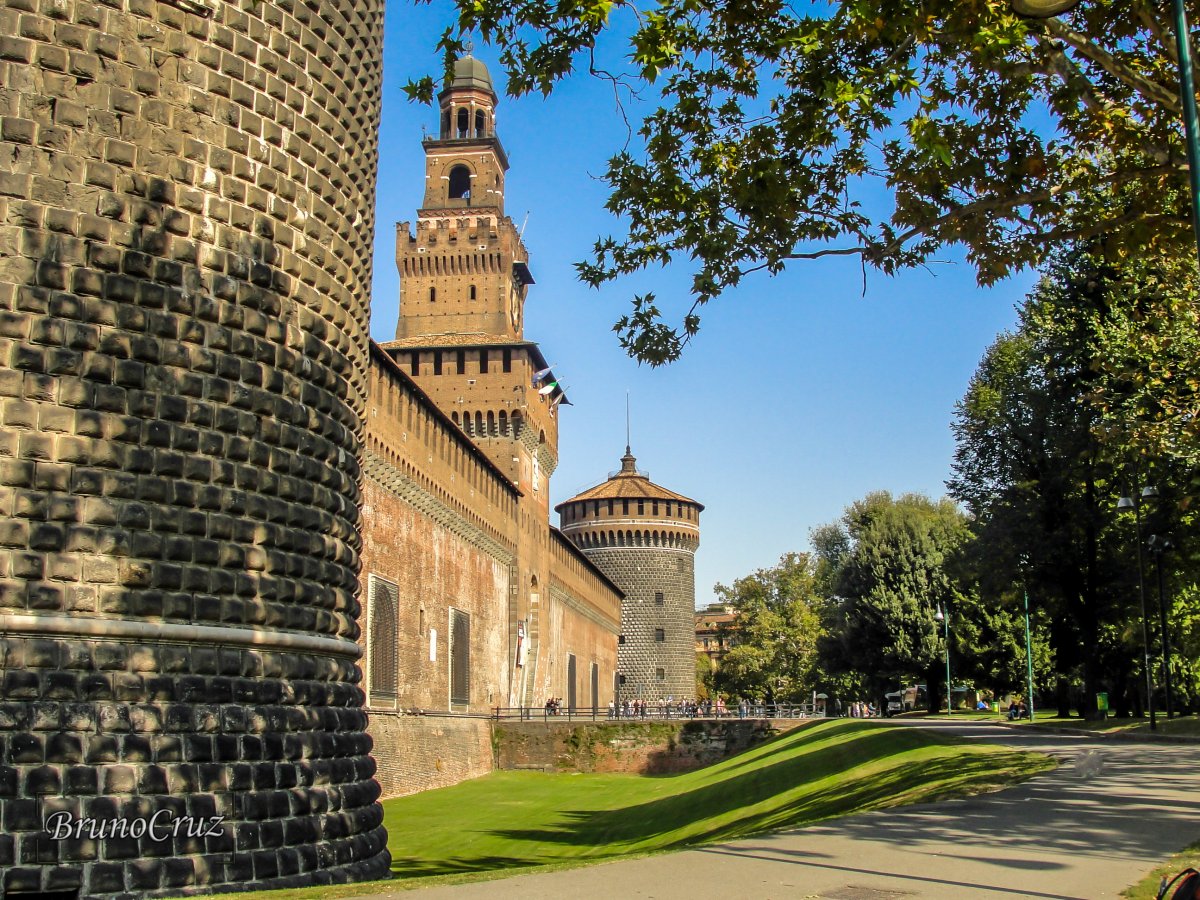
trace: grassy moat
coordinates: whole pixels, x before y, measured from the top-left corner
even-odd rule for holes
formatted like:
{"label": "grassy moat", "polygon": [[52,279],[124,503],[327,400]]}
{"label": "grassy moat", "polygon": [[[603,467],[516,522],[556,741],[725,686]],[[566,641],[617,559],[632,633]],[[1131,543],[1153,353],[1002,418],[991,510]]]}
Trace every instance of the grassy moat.
{"label": "grassy moat", "polygon": [[497,877],[539,867],[557,868],[650,853],[799,826],[851,813],[991,790],[1054,767],[1049,757],[960,741],[923,730],[847,719],[813,723],[707,768],[673,776],[499,772],[454,786],[384,802],[394,881],[265,893],[269,898],[334,897],[374,894],[440,881]]}

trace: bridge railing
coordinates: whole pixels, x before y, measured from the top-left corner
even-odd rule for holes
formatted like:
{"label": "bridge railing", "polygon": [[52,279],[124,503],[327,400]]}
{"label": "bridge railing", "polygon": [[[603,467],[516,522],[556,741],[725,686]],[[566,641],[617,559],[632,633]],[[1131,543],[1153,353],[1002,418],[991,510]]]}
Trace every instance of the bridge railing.
{"label": "bridge railing", "polygon": [[726,707],[723,711],[687,703],[649,703],[636,709],[631,703],[604,707],[580,706],[573,708],[565,706],[519,707],[493,707],[492,717],[496,719],[527,721],[551,721],[662,720],[762,718],[780,718],[799,719],[825,716],[824,708],[809,703],[789,704],[754,704]]}

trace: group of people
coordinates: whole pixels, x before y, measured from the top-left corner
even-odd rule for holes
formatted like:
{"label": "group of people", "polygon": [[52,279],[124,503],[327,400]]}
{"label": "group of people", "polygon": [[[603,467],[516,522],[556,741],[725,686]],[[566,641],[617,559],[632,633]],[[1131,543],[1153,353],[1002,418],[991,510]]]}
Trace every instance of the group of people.
{"label": "group of people", "polygon": [[[649,701],[637,698],[620,702],[619,706],[611,700],[608,705],[608,718],[646,718],[650,717],[671,718],[722,717],[730,714],[723,698],[700,700],[685,700],[675,701],[673,697],[669,697],[665,700]],[[745,701],[742,701],[738,711],[741,717],[745,716]]]}
{"label": "group of people", "polygon": [[1029,718],[1029,707],[1024,699],[1012,701],[1008,708],[1007,717],[1009,721]]}
{"label": "group of people", "polygon": [[879,715],[878,709],[872,703],[861,701],[852,701],[843,708],[842,704],[840,700],[834,700],[834,714],[839,717],[846,715],[852,718],[873,718]]}
{"label": "group of people", "polygon": [[547,715],[559,715],[562,710],[562,699],[551,697],[546,702],[544,708]]}

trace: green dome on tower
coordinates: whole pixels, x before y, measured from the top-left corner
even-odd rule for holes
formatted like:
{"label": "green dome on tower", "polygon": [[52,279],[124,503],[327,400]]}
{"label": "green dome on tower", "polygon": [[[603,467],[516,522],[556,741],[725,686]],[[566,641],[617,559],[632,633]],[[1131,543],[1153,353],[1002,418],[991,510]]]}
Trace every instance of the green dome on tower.
{"label": "green dome on tower", "polygon": [[447,87],[451,88],[476,88],[495,93],[492,81],[488,70],[485,64],[471,55],[467,55],[458,59],[455,63],[454,70],[454,78]]}

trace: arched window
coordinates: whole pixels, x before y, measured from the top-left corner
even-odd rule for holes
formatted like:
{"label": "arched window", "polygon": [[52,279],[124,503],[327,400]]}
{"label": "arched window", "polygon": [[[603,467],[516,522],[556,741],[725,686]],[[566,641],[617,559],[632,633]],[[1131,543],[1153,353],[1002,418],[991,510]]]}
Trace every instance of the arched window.
{"label": "arched window", "polygon": [[469,290],[469,300],[477,300],[477,291],[475,285],[470,285]]}
{"label": "arched window", "polygon": [[450,131],[451,115],[449,110],[445,110],[442,115],[441,126],[441,137],[444,139],[450,137]]}
{"label": "arched window", "polygon": [[398,679],[398,588],[396,584],[371,575],[369,579],[370,585],[370,605],[368,611],[368,656],[369,700],[371,704],[394,705],[397,697]]}
{"label": "arched window", "polygon": [[475,137],[483,137],[485,134],[485,114],[481,111],[477,111],[475,114]]}
{"label": "arched window", "polygon": [[470,118],[468,110],[464,108],[459,108],[457,115],[457,138],[465,138],[469,137]]}
{"label": "arched window", "polygon": [[499,428],[501,436],[508,436],[508,417],[506,411],[500,411],[498,416],[499,420]]}
{"label": "arched window", "polygon": [[429,300],[431,302],[436,302],[436,287],[430,287]]}
{"label": "arched window", "polygon": [[467,166],[461,165],[455,165],[449,173],[449,191],[448,195],[450,199],[470,199],[471,181],[471,173]]}

